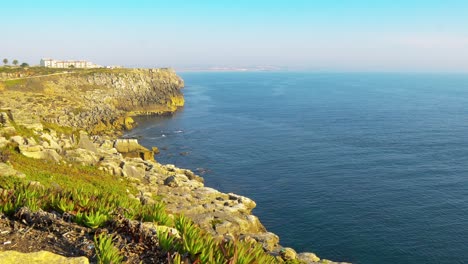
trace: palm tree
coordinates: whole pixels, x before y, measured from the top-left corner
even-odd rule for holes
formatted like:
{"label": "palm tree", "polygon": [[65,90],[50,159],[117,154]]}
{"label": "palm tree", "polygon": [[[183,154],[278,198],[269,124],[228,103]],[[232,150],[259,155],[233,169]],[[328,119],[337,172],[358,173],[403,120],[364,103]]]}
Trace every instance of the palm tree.
{"label": "palm tree", "polygon": [[8,60],[9,59],[5,58],[4,57],[3,62],[6,66],[8,64]]}
{"label": "palm tree", "polygon": [[12,61],[13,65],[17,66],[18,62],[19,61],[15,59]]}

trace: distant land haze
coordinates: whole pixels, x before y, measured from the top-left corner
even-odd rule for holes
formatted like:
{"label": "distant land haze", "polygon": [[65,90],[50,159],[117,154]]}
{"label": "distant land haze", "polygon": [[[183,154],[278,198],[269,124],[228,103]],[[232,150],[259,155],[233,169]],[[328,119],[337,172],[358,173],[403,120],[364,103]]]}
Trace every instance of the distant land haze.
{"label": "distant land haze", "polygon": [[44,57],[77,59],[82,58],[104,65],[121,65],[129,67],[171,67],[184,70],[195,69],[206,70],[215,68],[219,70],[234,69],[250,69],[264,64],[291,70],[338,71],[468,72],[468,2],[459,0],[435,1],[367,0],[345,1],[309,1],[299,0],[283,1],[247,0],[233,1],[152,1],[142,0],[118,2],[105,0],[97,2],[87,0],[76,2],[38,1],[26,0],[20,2],[10,1],[2,4],[2,17],[8,26],[2,28],[3,37],[0,43],[0,56],[17,58],[21,61],[35,62]]}

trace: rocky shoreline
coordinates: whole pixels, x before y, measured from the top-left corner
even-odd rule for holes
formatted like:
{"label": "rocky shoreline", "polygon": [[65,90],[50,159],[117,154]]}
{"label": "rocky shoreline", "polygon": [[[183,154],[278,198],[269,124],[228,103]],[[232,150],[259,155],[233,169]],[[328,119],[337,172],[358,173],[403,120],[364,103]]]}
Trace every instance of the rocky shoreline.
{"label": "rocky shoreline", "polygon": [[[121,139],[117,136],[122,129],[130,129],[135,125],[131,115],[172,113],[185,102],[180,91],[184,82],[172,71],[164,69],[132,70],[117,72],[99,72],[95,73],[52,77],[43,81],[38,89],[25,90],[20,87],[11,87],[2,91],[2,99],[0,103],[0,149],[12,144],[16,146],[20,153],[27,157],[73,166],[77,164],[96,167],[104,172],[129,180],[136,189],[137,193],[128,193],[129,197],[143,204],[149,204],[163,201],[169,214],[183,214],[190,218],[204,230],[221,239],[238,239],[262,244],[263,248],[282,261],[295,260],[301,263],[338,263],[320,259],[313,253],[306,252],[298,254],[291,248],[284,248],[280,245],[278,236],[266,230],[259,219],[251,213],[256,205],[252,199],[232,193],[223,193],[205,186],[203,178],[189,170],[176,167],[170,164],[160,164],[154,160],[154,152],[138,144],[137,139]],[[0,162],[0,176],[14,175],[22,178],[22,173],[9,164]],[[23,129],[31,133],[24,135],[17,135]]]}

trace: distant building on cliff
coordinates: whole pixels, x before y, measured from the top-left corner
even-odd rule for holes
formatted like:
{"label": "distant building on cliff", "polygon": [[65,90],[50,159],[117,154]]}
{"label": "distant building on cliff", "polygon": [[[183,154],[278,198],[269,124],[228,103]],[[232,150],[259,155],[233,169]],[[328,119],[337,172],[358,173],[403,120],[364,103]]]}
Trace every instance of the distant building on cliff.
{"label": "distant building on cliff", "polygon": [[71,60],[61,61],[47,58],[43,58],[40,62],[40,66],[54,68],[98,68],[102,67],[91,62],[83,60]]}

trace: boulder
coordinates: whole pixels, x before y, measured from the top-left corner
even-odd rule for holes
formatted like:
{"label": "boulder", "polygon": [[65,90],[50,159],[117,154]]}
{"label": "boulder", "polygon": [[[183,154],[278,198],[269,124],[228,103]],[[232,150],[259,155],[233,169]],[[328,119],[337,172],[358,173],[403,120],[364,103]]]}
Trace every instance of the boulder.
{"label": "boulder", "polygon": [[123,153],[121,154],[125,157],[134,158],[140,158],[144,160],[154,160],[154,153],[148,149],[142,146],[138,143],[137,139],[117,139],[114,144],[114,148],[116,148],[118,152]]}
{"label": "boulder", "polygon": [[164,185],[166,185],[170,187],[177,187],[181,185],[181,181],[175,176],[171,176],[167,177],[164,181]]}
{"label": "boulder", "polygon": [[61,146],[57,143],[56,139],[51,136],[53,135],[47,134],[43,134],[42,133],[41,138],[45,140],[45,142],[43,142],[43,146],[46,148],[49,148],[54,149],[59,152],[61,152]]}
{"label": "boulder", "polygon": [[145,168],[143,167],[136,166],[126,163],[125,162],[122,168],[123,172],[123,176],[140,179],[143,179],[145,175]]}
{"label": "boulder", "polygon": [[43,149],[43,146],[37,145],[30,146],[28,145],[21,145],[23,146],[19,146],[20,153],[27,157],[37,159],[43,159],[50,160],[55,162],[59,162],[62,158],[54,149]]}
{"label": "boulder", "polygon": [[[36,153],[41,152],[44,148],[42,146],[38,145],[20,145],[19,147],[20,153],[21,153],[26,156],[28,156],[28,153]],[[32,156],[35,154],[29,154]]]}
{"label": "boulder", "polygon": [[37,141],[32,137],[28,137],[30,138],[25,138],[25,144],[32,146],[37,145],[38,145]]}
{"label": "boulder", "polygon": [[30,253],[24,253],[16,251],[4,251],[0,253],[0,263],[7,264],[25,263],[46,264],[54,263],[67,264],[89,264],[89,260],[85,257],[66,257],[46,251],[42,251]]}
{"label": "boulder", "polygon": [[100,168],[115,176],[123,176],[123,171],[121,167],[120,166],[120,161],[118,161],[110,159],[104,159],[100,164]]}
{"label": "boulder", "polygon": [[159,154],[160,152],[161,151],[157,148],[159,147],[153,146],[152,148],[152,152],[155,154]]}
{"label": "boulder", "polygon": [[60,147],[64,150],[73,148],[73,144],[71,140],[67,138],[62,138],[59,142]]}
{"label": "boulder", "polygon": [[248,235],[250,236],[258,242],[262,243],[263,248],[267,251],[272,251],[277,247],[279,242],[279,238],[276,234],[269,232],[264,232],[266,233],[250,234]]}
{"label": "boulder", "polygon": [[87,133],[83,131],[80,131],[80,139],[78,145],[79,148],[85,149],[92,152],[97,153],[97,149],[95,145],[93,144],[89,138]]}
{"label": "boulder", "polygon": [[310,264],[315,263],[320,261],[320,258],[316,256],[316,254],[308,252],[304,252],[297,255],[297,258],[298,260],[307,264]]}
{"label": "boulder", "polygon": [[26,176],[22,173],[15,170],[10,164],[2,163],[0,161],[0,177],[5,176],[15,176],[20,177],[22,178]]}
{"label": "boulder", "polygon": [[164,185],[171,187],[177,187],[182,186],[190,188],[188,189],[193,189],[203,187],[203,183],[198,182],[200,181],[191,180],[184,174],[175,174],[168,177],[164,180]]}
{"label": "boulder", "polygon": [[99,159],[94,152],[84,149],[78,148],[80,149],[74,149],[68,150],[67,149],[65,157],[66,156],[68,160],[86,165],[92,165],[96,164],[99,160]]}
{"label": "boulder", "polygon": [[126,130],[130,130],[135,127],[135,122],[132,117],[129,116],[124,118],[124,127]]}
{"label": "boulder", "polygon": [[164,164],[166,165],[162,165],[162,168],[166,170],[167,171],[171,172],[175,172],[177,168],[176,169],[175,165],[171,164]]}
{"label": "boulder", "polygon": [[110,140],[104,140],[100,145],[100,149],[114,149],[114,142],[113,142]]}
{"label": "boulder", "polygon": [[3,148],[8,144],[8,140],[4,137],[0,137],[0,148]]}
{"label": "boulder", "polygon": [[25,143],[25,141],[23,137],[21,136],[14,136],[10,138],[10,141],[19,145],[24,145]]}
{"label": "boulder", "polygon": [[280,255],[282,259],[286,261],[295,260],[297,258],[297,254],[295,250],[291,248],[287,247],[288,248],[282,248],[280,251]]}
{"label": "boulder", "polygon": [[152,231],[153,233],[157,234],[158,230],[160,232],[166,232],[171,234],[175,236],[174,237],[180,238],[180,235],[177,229],[170,227],[162,225],[158,225],[152,222],[143,222],[142,226],[144,229],[148,229]]}
{"label": "boulder", "polygon": [[250,210],[256,207],[256,203],[251,199],[243,196],[232,193],[228,193],[230,201],[231,200],[235,200],[244,205],[248,208],[246,209],[250,209]]}
{"label": "boulder", "polygon": [[42,155],[43,159],[50,160],[55,162],[59,162],[63,159],[62,158],[54,149],[46,149],[42,151]]}
{"label": "boulder", "polygon": [[188,177],[188,179],[197,181],[201,183],[204,183],[204,179],[201,177],[196,175],[191,171],[187,169],[185,169],[184,171],[183,169],[183,173]]}
{"label": "boulder", "polygon": [[243,232],[247,233],[247,232],[251,233],[258,232],[265,232],[265,228],[261,223],[258,217],[253,215],[248,215],[240,219],[243,221],[239,221],[240,228]]}

